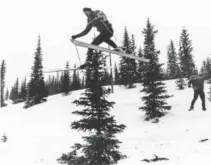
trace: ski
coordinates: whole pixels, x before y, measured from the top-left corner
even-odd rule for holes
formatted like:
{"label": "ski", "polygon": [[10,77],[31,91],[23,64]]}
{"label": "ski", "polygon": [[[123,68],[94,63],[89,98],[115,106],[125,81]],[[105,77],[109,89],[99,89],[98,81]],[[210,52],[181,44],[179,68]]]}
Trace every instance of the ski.
{"label": "ski", "polygon": [[89,48],[93,49],[107,52],[121,56],[123,56],[137,60],[145,62],[149,62],[149,59],[144,58],[140,57],[130,54],[120,52],[114,51],[116,50],[111,50],[106,48],[94,45],[79,41],[78,41],[71,39],[71,42],[76,45],[79,46],[87,48]]}

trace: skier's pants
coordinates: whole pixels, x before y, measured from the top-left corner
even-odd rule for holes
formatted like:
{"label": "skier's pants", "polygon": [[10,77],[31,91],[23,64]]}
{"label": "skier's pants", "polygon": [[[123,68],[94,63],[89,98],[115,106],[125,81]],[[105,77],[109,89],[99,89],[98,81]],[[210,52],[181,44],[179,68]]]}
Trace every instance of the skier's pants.
{"label": "skier's pants", "polygon": [[194,97],[191,103],[191,107],[193,108],[196,100],[197,100],[198,96],[199,95],[201,99],[202,103],[202,107],[205,108],[205,94],[203,90],[194,90]]}
{"label": "skier's pants", "polygon": [[[95,38],[91,44],[95,45],[99,45],[104,42],[105,42],[109,45],[114,48],[117,48],[117,45],[110,39],[113,35],[113,29],[111,28],[108,29],[103,31]],[[87,53],[89,56],[89,52],[90,53],[94,50],[92,49],[88,49],[88,53]]]}

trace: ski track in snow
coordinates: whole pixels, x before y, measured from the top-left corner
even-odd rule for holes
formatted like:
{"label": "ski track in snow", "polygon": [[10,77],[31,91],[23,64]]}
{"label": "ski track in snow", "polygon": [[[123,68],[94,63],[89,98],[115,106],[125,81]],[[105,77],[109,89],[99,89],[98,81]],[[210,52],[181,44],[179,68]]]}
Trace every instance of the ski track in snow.
{"label": "ski track in snow", "polygon": [[[116,135],[118,139],[123,142],[120,145],[120,149],[123,154],[127,155],[127,158],[119,161],[117,165],[140,165],[149,164],[141,160],[154,158],[154,154],[160,157],[164,157],[169,159],[169,161],[159,161],[150,164],[163,165],[197,165],[201,164],[206,165],[211,165],[211,160],[209,157],[211,153],[211,144],[210,140],[203,142],[198,141],[211,137],[211,105],[207,98],[207,94],[209,86],[205,83],[205,89],[207,109],[205,112],[201,110],[201,101],[199,97],[196,102],[194,111],[188,112],[188,109],[193,96],[193,92],[192,88],[187,88],[182,91],[176,90],[175,80],[165,81],[169,95],[175,95],[167,101],[172,107],[168,114],[162,118],[158,124],[144,121],[144,112],[138,109],[142,104],[141,96],[144,94],[139,92],[142,87],[138,83],[136,88],[128,89],[118,86],[114,86],[115,93],[110,95],[107,99],[117,102],[111,110],[111,114],[115,116],[118,124],[124,124],[128,127],[121,133]],[[64,153],[71,151],[71,146],[76,142],[82,142],[81,137],[89,133],[73,130],[70,127],[71,122],[80,118],[70,112],[83,108],[71,103],[79,97],[83,90],[73,92],[68,96],[63,96],[60,94],[48,97],[48,102],[34,106],[28,109],[23,109],[23,103],[14,105],[10,104],[6,107],[0,109],[0,139],[4,134],[8,139],[6,143],[0,142],[0,165],[58,165],[57,159]]]}

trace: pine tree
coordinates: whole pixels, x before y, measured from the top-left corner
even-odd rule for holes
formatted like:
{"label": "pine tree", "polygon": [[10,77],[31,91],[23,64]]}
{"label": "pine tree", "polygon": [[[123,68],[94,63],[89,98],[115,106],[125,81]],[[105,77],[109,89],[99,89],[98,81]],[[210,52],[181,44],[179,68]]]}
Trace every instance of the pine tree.
{"label": "pine tree", "polygon": [[59,73],[58,71],[55,81],[55,85],[54,83],[55,86],[56,94],[58,94],[62,92],[62,83],[61,78]]}
{"label": "pine tree", "polygon": [[29,107],[35,104],[38,104],[44,101],[46,101],[45,97],[47,97],[47,92],[44,80],[43,73],[42,68],[43,70],[42,61],[42,57],[41,40],[39,35],[38,42],[35,54],[34,60],[34,64],[32,68],[31,78],[29,84],[28,98],[27,98],[28,100],[26,104],[25,108]]}
{"label": "pine tree", "polygon": [[186,29],[184,27],[181,33],[179,44],[179,52],[180,66],[182,73],[184,77],[190,78],[191,75],[193,70],[195,67],[195,66],[192,53],[193,49],[192,45],[192,41],[190,40],[189,35]]}
{"label": "pine tree", "polygon": [[[130,59],[131,69],[132,69],[132,73],[133,77],[132,75],[133,81],[133,82],[137,82],[138,77],[137,64],[135,60],[134,59]],[[135,38],[133,34],[131,37],[131,52],[134,53],[135,56],[137,54],[135,53],[136,51],[136,47]]]}
{"label": "pine tree", "polygon": [[102,81],[103,85],[109,85],[110,83],[111,78],[109,73],[105,67],[103,77],[102,76]]}
{"label": "pine tree", "polygon": [[172,109],[170,108],[172,107],[167,104],[166,99],[170,97],[167,93],[165,85],[161,80],[163,76],[163,74],[161,70],[161,64],[158,63],[158,56],[160,52],[156,50],[154,41],[155,35],[157,32],[151,24],[149,19],[148,18],[146,27],[143,31],[144,37],[145,37],[144,44],[144,57],[150,60],[150,62],[144,64],[143,80],[142,85],[143,83],[143,89],[144,90],[140,91],[145,93],[145,96],[141,97],[144,102],[144,106],[143,106],[138,109],[141,109],[146,112],[146,116],[145,120],[155,119],[158,120],[158,118],[165,115],[165,111]]}
{"label": "pine tree", "polygon": [[81,81],[81,89],[84,89],[86,86],[85,82],[85,78],[84,75]]}
{"label": "pine tree", "polygon": [[9,89],[7,88],[5,96],[5,99],[8,100],[9,98]]}
{"label": "pine tree", "polygon": [[49,76],[49,77],[46,83],[46,87],[48,91],[48,95],[52,95],[56,94],[56,88],[55,83],[56,79],[55,81],[55,76]]}
{"label": "pine tree", "polygon": [[115,85],[119,85],[120,83],[120,78],[118,69],[116,63],[115,64],[114,69],[115,81]]}
{"label": "pine tree", "polygon": [[209,58],[207,58],[207,59],[203,61],[202,66],[200,72],[200,74],[204,77],[206,78],[204,79],[208,79],[211,78],[211,59]]}
{"label": "pine tree", "polygon": [[207,66],[206,60],[204,60],[202,64],[201,71],[200,69],[200,74],[204,76],[205,78],[207,75],[207,68],[206,70]]}
{"label": "pine tree", "polygon": [[205,68],[206,72],[205,78],[207,79],[211,78],[211,59],[209,58],[207,58],[206,63],[206,70]]}
{"label": "pine tree", "polygon": [[[70,87],[71,89],[70,84],[70,78],[69,71],[67,71],[69,70],[65,71],[63,77],[61,78],[62,84],[62,93],[65,93],[63,94],[68,95],[70,91]],[[66,69],[70,69],[69,68],[69,64],[67,61],[66,65]]]}
{"label": "pine tree", "polygon": [[10,95],[9,96],[10,100],[14,100],[14,87],[12,87],[10,91]]}
{"label": "pine tree", "polygon": [[[137,70],[138,74],[137,79],[138,82],[142,82],[143,76],[144,66],[144,62],[143,61],[139,61],[138,64]],[[139,57],[143,57],[143,55],[141,47],[140,46],[138,53],[138,55]]]}
{"label": "pine tree", "polygon": [[15,83],[14,86],[14,98],[13,103],[15,104],[19,102],[19,94],[20,90],[19,85],[19,79],[17,78]]}
{"label": "pine tree", "polygon": [[0,82],[0,107],[6,106],[5,102],[4,93],[5,84],[5,80],[6,66],[5,61],[4,59],[1,63],[0,74],[0,79],[1,77]]}
{"label": "pine tree", "polygon": [[175,81],[176,84],[178,89],[181,90],[183,90],[184,89],[186,84],[184,78],[181,77]]}
{"label": "pine tree", "polygon": [[208,97],[208,99],[211,103],[211,78],[209,78],[207,82],[209,86]]}
{"label": "pine tree", "polygon": [[20,94],[19,92],[19,97],[21,101],[26,101],[27,97],[27,85],[26,78],[25,78],[21,85]]}
{"label": "pine tree", "polygon": [[[118,150],[120,141],[115,138],[115,134],[122,132],[125,127],[124,125],[118,125],[114,119],[114,116],[109,115],[109,111],[113,106],[115,102],[110,102],[106,100],[106,96],[111,92],[102,87],[102,78],[103,74],[102,63],[102,54],[99,52],[94,52],[92,56],[93,56],[92,64],[89,64],[89,69],[86,73],[87,81],[87,88],[80,99],[73,101],[78,106],[84,106],[85,108],[81,111],[76,111],[72,113],[74,114],[82,116],[81,120],[72,122],[71,127],[77,130],[88,131],[91,133],[87,136],[83,136],[84,144],[77,143],[72,147],[72,151],[67,154],[63,154],[58,160],[60,164],[77,165],[108,165],[115,164],[124,157]],[[87,72],[89,75],[87,77]]]}
{"label": "pine tree", "polygon": [[[71,90],[76,90],[81,89],[81,87],[79,75],[75,69],[74,71],[72,81]],[[75,65],[74,67],[76,67]]]}
{"label": "pine tree", "polygon": [[167,55],[168,59],[167,64],[167,74],[169,79],[174,79],[179,77],[179,73],[177,72],[178,60],[176,50],[173,42],[171,39],[170,44],[168,47]]}
{"label": "pine tree", "polygon": [[19,85],[19,79],[17,78],[11,90],[10,97],[10,98],[13,102],[13,104],[15,104],[19,102],[19,96],[20,92]]}
{"label": "pine tree", "polygon": [[211,103],[211,84],[209,87],[208,95],[208,99]]}
{"label": "pine tree", "polygon": [[16,100],[19,99],[19,94],[20,90],[19,85],[19,79],[17,77],[16,82],[14,88],[15,86],[14,90],[15,88],[15,96]]}
{"label": "pine tree", "polygon": [[207,70],[208,74],[207,78],[211,78],[211,58],[207,58]]}
{"label": "pine tree", "polygon": [[[120,84],[123,85],[128,88],[132,88],[135,87],[134,85],[136,78],[134,75],[134,71],[136,68],[135,61],[136,60],[125,57],[122,57],[120,63]],[[126,27],[125,30],[123,38],[123,46],[124,46],[126,50],[125,52],[129,54],[133,53],[134,51],[134,44],[131,40],[128,33]]]}

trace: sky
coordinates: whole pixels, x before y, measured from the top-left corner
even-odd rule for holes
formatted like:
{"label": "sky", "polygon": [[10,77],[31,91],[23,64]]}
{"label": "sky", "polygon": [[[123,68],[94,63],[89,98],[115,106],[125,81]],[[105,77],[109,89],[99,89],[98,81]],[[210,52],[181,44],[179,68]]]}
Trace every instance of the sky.
{"label": "sky", "polygon": [[[179,37],[183,27],[187,29],[192,41],[194,59],[199,69],[202,61],[210,55],[211,50],[210,46],[211,40],[211,25],[210,18],[211,12],[208,0],[129,0],[88,0],[76,0],[78,1],[69,0],[0,0],[0,18],[1,22],[0,31],[0,61],[4,59],[6,62],[6,83],[7,87],[11,87],[14,83],[17,77],[21,79],[30,75],[33,64],[34,53],[37,46],[38,36],[41,35],[41,44],[43,52],[43,64],[44,70],[48,70],[60,68],[64,68],[67,61],[73,66],[75,64],[80,64],[77,56],[75,46],[69,40],[71,36],[80,32],[85,28],[87,20],[82,11],[83,7],[90,7],[94,10],[101,10],[107,15],[108,19],[112,24],[114,29],[114,40],[120,46],[124,29],[126,26],[130,35],[134,34],[137,47],[143,47],[143,36],[142,32],[146,25],[147,18],[150,18],[151,23],[154,25],[158,32],[155,38],[156,44],[156,49],[161,51],[160,58],[160,63],[166,63],[167,46],[172,39],[178,50]],[[90,43],[95,35],[99,34],[94,27],[87,36],[79,38],[79,40]],[[86,49],[79,48],[80,59],[84,63]],[[118,61],[119,58],[112,54],[113,61]],[[103,44],[101,46],[107,46]]]}

